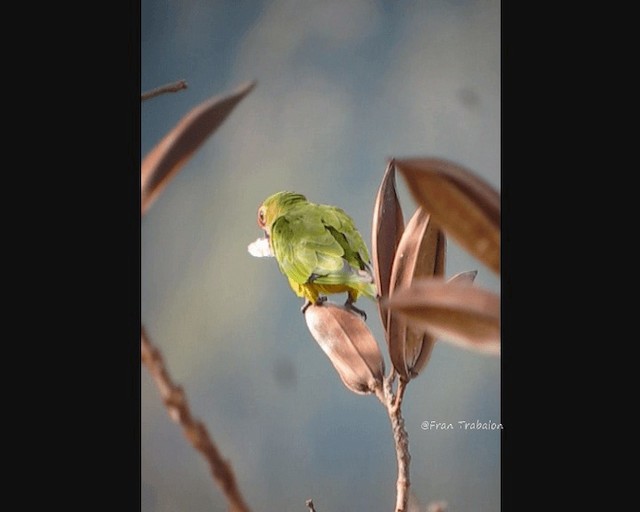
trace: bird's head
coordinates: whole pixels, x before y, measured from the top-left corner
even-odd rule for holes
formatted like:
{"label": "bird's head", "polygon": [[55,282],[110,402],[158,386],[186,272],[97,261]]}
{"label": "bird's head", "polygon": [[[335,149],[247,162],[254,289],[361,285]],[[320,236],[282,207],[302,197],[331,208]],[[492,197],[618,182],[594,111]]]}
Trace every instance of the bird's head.
{"label": "bird's head", "polygon": [[267,198],[258,208],[257,219],[258,226],[265,232],[265,238],[260,238],[248,245],[248,250],[250,254],[256,257],[273,257],[274,255],[272,250],[270,237],[273,224],[277,219],[295,205],[306,200],[305,196],[293,192],[281,191]]}
{"label": "bird's head", "polygon": [[288,209],[301,202],[306,200],[305,196],[294,192],[282,191],[272,195],[265,200],[258,209],[257,218],[258,226],[265,231],[266,237],[270,238],[271,227],[277,218],[284,214]]}

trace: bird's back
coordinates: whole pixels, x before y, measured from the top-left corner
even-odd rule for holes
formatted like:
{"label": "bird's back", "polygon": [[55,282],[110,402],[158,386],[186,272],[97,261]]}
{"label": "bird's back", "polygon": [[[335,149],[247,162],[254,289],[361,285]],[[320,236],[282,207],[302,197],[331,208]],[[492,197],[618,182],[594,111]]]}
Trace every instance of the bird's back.
{"label": "bird's back", "polygon": [[[333,206],[306,202],[295,205],[282,215],[283,219],[274,224],[274,234],[285,234],[292,241],[289,250],[283,256],[281,270],[298,284],[313,287],[320,293],[334,293],[349,292],[356,296],[364,294],[375,300],[377,291],[373,281],[368,250],[351,217],[343,209]],[[274,245],[280,245],[274,237]]]}

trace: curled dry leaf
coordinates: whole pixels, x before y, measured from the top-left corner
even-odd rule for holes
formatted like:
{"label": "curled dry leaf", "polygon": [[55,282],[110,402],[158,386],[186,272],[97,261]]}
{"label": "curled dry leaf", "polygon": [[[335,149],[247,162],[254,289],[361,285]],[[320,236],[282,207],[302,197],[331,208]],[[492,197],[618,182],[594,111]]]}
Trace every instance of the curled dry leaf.
{"label": "curled dry leaf", "polygon": [[213,97],[192,109],[145,157],[141,165],[141,209],[143,216],[166,185],[200,146],[224,121],[234,108],[255,86],[255,82],[251,82],[240,87],[230,95]]}
{"label": "curled dry leaf", "polygon": [[456,164],[436,158],[396,160],[397,170],[402,173],[415,200],[427,209],[442,228],[464,248],[498,274],[500,273],[500,196],[498,192],[472,172]]}
{"label": "curled dry leaf", "polygon": [[466,279],[446,280],[439,278],[415,280],[410,287],[396,291],[388,300],[390,310],[406,316],[410,322],[418,328],[422,328],[435,337],[475,350],[495,355],[500,354],[500,298],[492,292],[479,288]]}
{"label": "curled dry leaf", "polygon": [[360,316],[338,305],[327,302],[321,305],[310,305],[305,312],[305,320],[311,333],[322,349],[326,353],[346,387],[355,393],[362,394],[375,393],[376,388],[381,389],[384,372],[384,361],[378,345],[369,329]]}
{"label": "curled dry leaf", "polygon": [[[390,284],[392,263],[404,229],[404,220],[402,210],[397,195],[395,184],[395,161],[391,160],[386,169],[378,191],[374,206],[372,229],[372,255],[376,282],[379,295],[383,297],[388,296]],[[379,300],[378,307],[383,327],[387,328],[387,310],[385,305]]]}
{"label": "curled dry leaf", "polygon": [[[389,295],[393,297],[395,290],[409,287],[417,279],[443,275],[445,267],[446,239],[443,231],[433,222],[432,217],[424,208],[419,206],[404,230],[394,258],[391,274]],[[410,323],[405,316],[389,311],[387,327],[385,331],[391,360],[398,374],[406,380],[417,376],[428,360],[435,340],[432,335]]]}

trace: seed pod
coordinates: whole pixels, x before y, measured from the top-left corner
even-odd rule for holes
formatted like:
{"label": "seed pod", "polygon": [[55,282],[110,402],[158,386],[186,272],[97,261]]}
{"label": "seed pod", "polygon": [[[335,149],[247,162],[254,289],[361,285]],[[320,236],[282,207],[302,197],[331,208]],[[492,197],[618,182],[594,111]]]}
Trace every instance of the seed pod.
{"label": "seed pod", "polygon": [[341,306],[326,302],[321,305],[310,305],[305,312],[305,320],[312,335],[329,358],[346,387],[355,393],[362,394],[375,393],[376,387],[381,389],[384,372],[384,361],[378,345],[368,327],[359,315]]}
{"label": "seed pod", "polygon": [[[392,267],[389,296],[393,296],[396,290],[408,287],[417,279],[443,275],[445,266],[446,238],[443,231],[433,222],[432,217],[425,209],[419,206],[405,228],[396,252]],[[415,378],[426,363],[429,358],[435,339],[423,329],[410,324],[404,316],[389,311],[388,316],[387,328],[385,332],[389,348],[390,358],[398,374],[405,379]]]}
{"label": "seed pod", "polygon": [[397,170],[402,173],[415,200],[431,213],[435,221],[454,239],[464,248],[495,272],[500,274],[500,194],[474,173],[454,163],[434,158],[396,160]]}
{"label": "seed pod", "polygon": [[[380,296],[385,297],[389,295],[391,272],[394,256],[404,230],[404,220],[402,210],[397,195],[395,184],[395,161],[391,160],[386,169],[378,191],[374,207],[372,230],[372,257],[375,275],[375,280]],[[387,310],[383,303],[379,301],[378,307],[382,323],[386,330],[388,318]]]}

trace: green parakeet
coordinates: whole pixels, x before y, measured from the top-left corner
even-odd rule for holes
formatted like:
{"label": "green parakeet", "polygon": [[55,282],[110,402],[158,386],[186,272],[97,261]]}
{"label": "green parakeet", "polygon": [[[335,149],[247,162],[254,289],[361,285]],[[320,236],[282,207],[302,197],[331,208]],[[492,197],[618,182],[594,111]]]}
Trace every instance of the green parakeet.
{"label": "green parakeet", "polygon": [[348,293],[345,306],[366,317],[366,313],[352,305],[362,294],[373,300],[377,300],[377,292],[372,273],[369,252],[353,221],[342,209],[332,206],[308,202],[305,196],[294,192],[282,191],[267,198],[259,208],[257,221],[260,228],[264,230],[266,236],[250,244],[248,250],[255,257],[275,256],[280,270],[288,279],[290,286],[297,295],[306,299],[302,309],[303,314],[311,304],[320,304],[326,300],[325,294]]}

